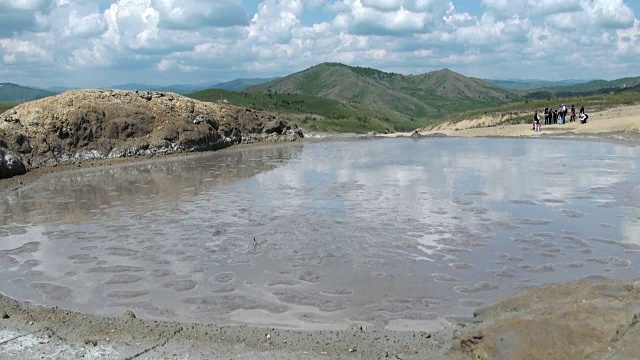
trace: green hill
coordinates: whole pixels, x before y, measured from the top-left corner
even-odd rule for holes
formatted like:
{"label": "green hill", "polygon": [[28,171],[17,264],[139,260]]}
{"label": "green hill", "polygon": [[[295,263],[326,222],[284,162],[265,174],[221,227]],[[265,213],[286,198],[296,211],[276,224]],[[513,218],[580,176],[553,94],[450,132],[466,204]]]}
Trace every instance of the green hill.
{"label": "green hill", "polygon": [[278,76],[273,78],[240,78],[230,81],[216,84],[211,87],[214,88],[227,90],[234,91],[240,91],[252,86],[261,84],[272,81],[278,79]]}
{"label": "green hill", "polygon": [[570,79],[554,81],[529,79],[527,80],[516,80],[518,79],[509,80],[483,79],[499,87],[508,89],[524,91],[529,90],[536,90],[544,88],[549,88],[553,87],[581,84],[588,82],[588,80],[582,80]]}
{"label": "green hill", "polygon": [[531,100],[554,99],[565,99],[580,96],[591,96],[605,94],[614,94],[631,91],[637,91],[640,87],[640,77],[633,77],[629,78],[624,78],[610,81],[600,80],[593,81],[586,83],[567,86],[554,87],[532,90],[527,93],[526,97]]}
{"label": "green hill", "polygon": [[24,87],[16,84],[10,83],[0,83],[0,103],[14,103],[25,102],[39,99],[50,96],[55,95],[55,93],[39,89]]}
{"label": "green hill", "polygon": [[249,92],[310,95],[357,103],[377,111],[388,111],[424,121],[450,114],[504,104],[520,97],[516,92],[500,88],[480,79],[466,77],[446,69],[420,75],[410,76],[361,67],[353,67],[337,63],[324,63],[274,81],[248,88]]}
{"label": "green hill", "polygon": [[196,100],[226,104],[245,107],[261,111],[269,111],[277,113],[308,130],[319,131],[354,132],[364,133],[372,131],[383,132],[392,132],[394,128],[411,129],[421,126],[416,120],[390,111],[375,111],[357,103],[337,100],[309,95],[297,94],[256,93],[228,91],[221,89],[209,89],[186,95]]}
{"label": "green hill", "polygon": [[1,114],[6,111],[16,106],[18,104],[14,103],[0,103],[0,114]]}
{"label": "green hill", "polygon": [[584,83],[562,86],[545,87],[545,88],[539,90],[546,90],[559,93],[564,92],[592,92],[600,90],[610,90],[631,88],[640,85],[640,77],[628,77],[609,81],[603,80],[596,80]]}

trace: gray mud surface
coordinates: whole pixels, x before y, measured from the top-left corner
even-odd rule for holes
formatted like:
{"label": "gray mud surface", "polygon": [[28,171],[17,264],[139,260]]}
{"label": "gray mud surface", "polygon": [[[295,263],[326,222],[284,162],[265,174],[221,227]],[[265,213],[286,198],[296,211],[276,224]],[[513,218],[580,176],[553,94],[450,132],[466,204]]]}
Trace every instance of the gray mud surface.
{"label": "gray mud surface", "polygon": [[452,329],[435,333],[419,332],[395,332],[358,326],[336,331],[300,331],[284,330],[266,327],[226,326],[206,324],[167,322],[135,319],[135,312],[128,311],[119,317],[104,318],[53,308],[36,307],[0,295],[0,359],[39,359],[43,358],[86,359],[231,359],[366,359],[387,358],[420,359],[444,356],[447,342],[451,340]]}
{"label": "gray mud surface", "polygon": [[581,281],[529,290],[477,311],[472,323],[467,326],[453,326],[437,332],[415,331],[397,332],[357,325],[342,330],[316,331],[285,330],[266,327],[226,326],[207,324],[168,322],[135,319],[135,312],[128,311],[119,317],[100,317],[52,308],[39,307],[0,296],[0,359],[209,359],[484,359],[637,359],[640,352],[640,284],[636,282],[597,282]]}
{"label": "gray mud surface", "polygon": [[[8,319],[0,320],[0,357],[39,358],[51,346],[57,357],[130,358],[230,358],[443,358],[520,358],[536,349],[536,341],[522,341],[553,325],[553,319],[576,320],[573,326],[562,331],[584,333],[578,326],[587,314],[595,314],[585,338],[550,337],[550,350],[528,358],[547,358],[570,352],[570,358],[602,358],[602,343],[628,359],[636,325],[637,283],[616,281],[636,279],[640,250],[640,175],[637,162],[639,149],[605,143],[476,139],[388,139],[274,146],[56,174],[0,198],[0,278],[3,295],[37,304],[1,298]],[[605,281],[597,286],[585,281],[525,292],[520,303],[500,302],[486,309],[482,306],[541,285],[576,280]],[[508,334],[494,340],[494,327],[511,317],[529,322],[547,318],[538,326],[510,325]],[[585,343],[593,352],[572,352]],[[598,317],[611,319],[611,325],[598,324]]]}

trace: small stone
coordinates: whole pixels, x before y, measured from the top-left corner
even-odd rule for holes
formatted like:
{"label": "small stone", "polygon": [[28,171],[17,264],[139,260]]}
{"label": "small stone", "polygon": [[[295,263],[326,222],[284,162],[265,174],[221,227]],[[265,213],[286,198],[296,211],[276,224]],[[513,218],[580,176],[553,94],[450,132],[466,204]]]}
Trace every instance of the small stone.
{"label": "small stone", "polygon": [[85,345],[95,346],[93,347],[97,346],[98,343],[97,340],[93,339],[87,339],[84,341]]}
{"label": "small stone", "polygon": [[0,317],[3,319],[8,319],[10,318],[9,314],[5,311],[3,311],[0,313],[1,315]]}
{"label": "small stone", "polygon": [[127,310],[123,313],[123,317],[130,319],[135,319],[137,318],[135,314],[132,310]]}

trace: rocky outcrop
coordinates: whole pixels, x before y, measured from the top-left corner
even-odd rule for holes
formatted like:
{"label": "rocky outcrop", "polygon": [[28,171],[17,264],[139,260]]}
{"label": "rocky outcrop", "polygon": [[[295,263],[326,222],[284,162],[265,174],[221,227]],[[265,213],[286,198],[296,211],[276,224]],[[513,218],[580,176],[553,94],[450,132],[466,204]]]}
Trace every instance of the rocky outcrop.
{"label": "rocky outcrop", "polygon": [[86,160],[153,154],[164,154],[182,151],[200,151],[220,149],[234,144],[264,141],[291,141],[303,137],[302,131],[274,115],[226,105],[202,102],[172,93],[110,90],[77,90],[20,105],[0,115],[0,139],[11,153],[17,154],[29,168]]}
{"label": "rocky outcrop", "polygon": [[414,139],[425,138],[436,138],[447,137],[447,135],[443,133],[435,132],[437,133],[421,134],[416,130],[409,136]]}

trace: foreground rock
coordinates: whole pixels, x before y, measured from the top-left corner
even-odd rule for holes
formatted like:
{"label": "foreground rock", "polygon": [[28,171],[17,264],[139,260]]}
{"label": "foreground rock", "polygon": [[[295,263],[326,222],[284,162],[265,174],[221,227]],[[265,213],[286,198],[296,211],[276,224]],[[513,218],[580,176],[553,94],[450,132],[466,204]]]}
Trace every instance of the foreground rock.
{"label": "foreground rock", "polygon": [[449,357],[458,359],[640,359],[640,282],[628,283],[617,282],[595,283],[583,281],[566,284],[548,286],[527,291],[476,312],[476,323],[466,328],[462,335],[453,344]]}
{"label": "foreground rock", "polygon": [[92,159],[104,159],[140,155],[165,154],[183,151],[200,151],[221,149],[234,144],[264,141],[291,141],[302,137],[302,131],[274,115],[226,105],[202,102],[172,93],[107,90],[77,90],[20,105],[0,115],[0,138],[6,145],[9,151],[19,155],[27,169]]}
{"label": "foreground rock", "polygon": [[22,175],[26,173],[26,168],[22,162],[21,158],[17,154],[13,153],[5,148],[1,148],[2,144],[0,142],[0,179],[5,178],[14,177],[12,176]]}

